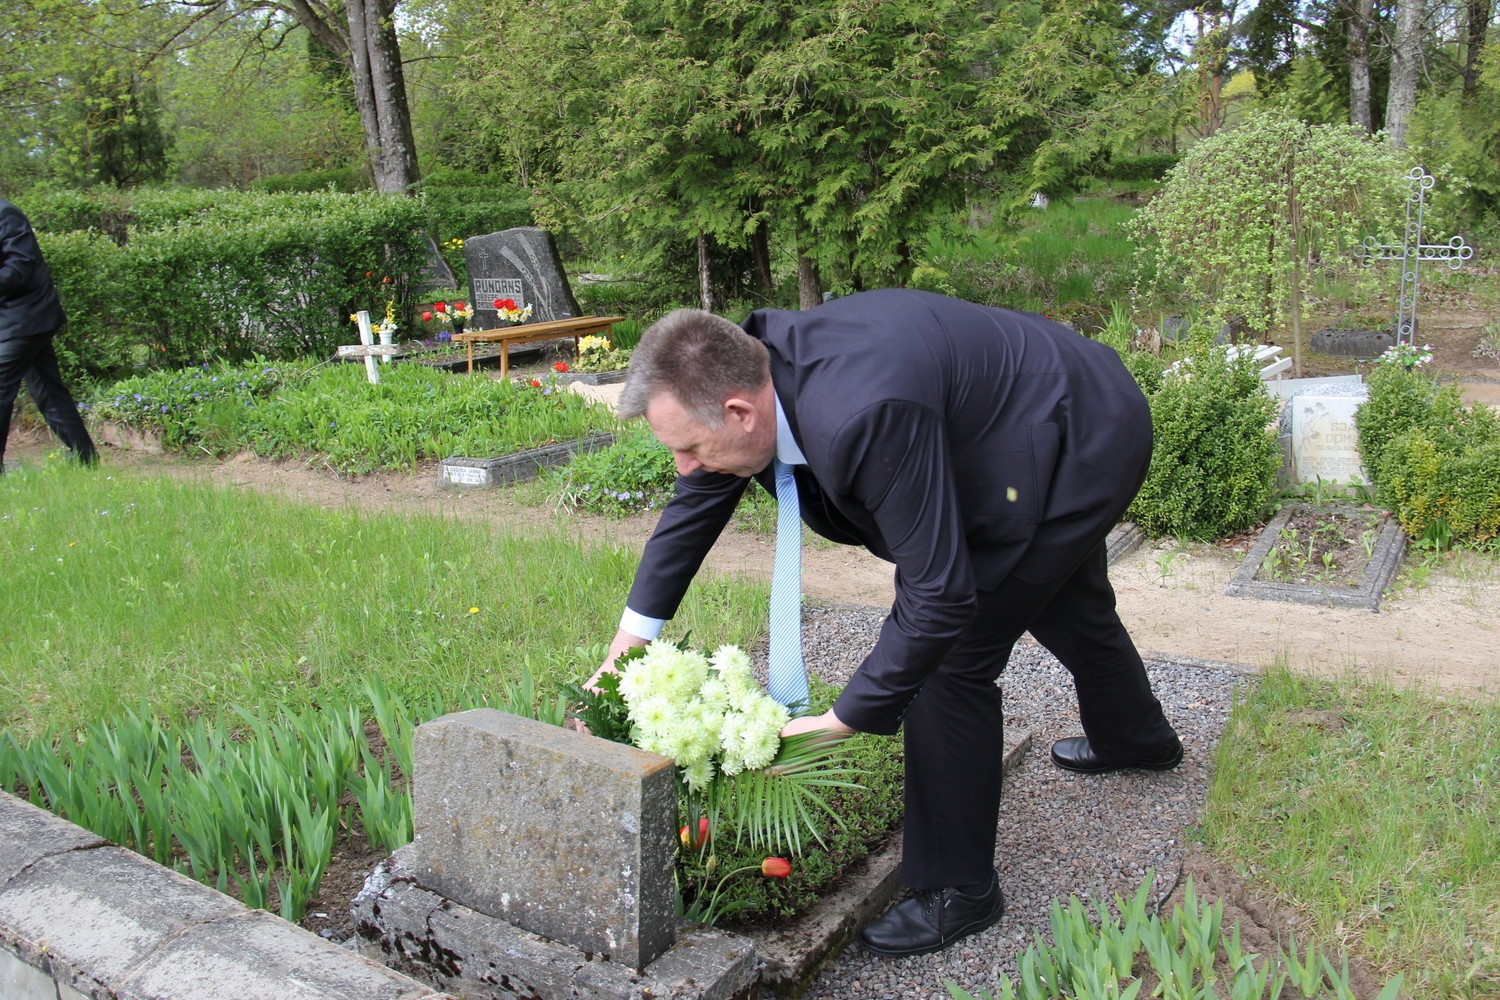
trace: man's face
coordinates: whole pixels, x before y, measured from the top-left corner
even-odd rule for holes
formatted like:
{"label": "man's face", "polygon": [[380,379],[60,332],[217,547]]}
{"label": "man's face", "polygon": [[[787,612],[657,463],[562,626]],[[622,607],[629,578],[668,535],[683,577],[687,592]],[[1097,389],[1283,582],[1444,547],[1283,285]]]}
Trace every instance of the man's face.
{"label": "man's face", "polygon": [[686,476],[699,469],[745,477],[752,476],[770,464],[775,454],[775,421],[774,398],[768,382],[765,391],[747,399],[733,394],[723,405],[724,421],[716,428],[710,428],[693,419],[672,394],[664,392],[652,398],[645,411],[645,418],[658,440],[673,453],[678,472]]}

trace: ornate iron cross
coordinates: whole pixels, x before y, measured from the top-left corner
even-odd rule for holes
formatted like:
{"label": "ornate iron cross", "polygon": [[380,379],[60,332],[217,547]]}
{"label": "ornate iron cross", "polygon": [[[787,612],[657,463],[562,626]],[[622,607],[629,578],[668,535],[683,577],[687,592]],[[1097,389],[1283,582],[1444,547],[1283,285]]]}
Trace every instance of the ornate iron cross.
{"label": "ornate iron cross", "polygon": [[1402,262],[1399,307],[1396,338],[1398,344],[1413,344],[1416,325],[1416,306],[1419,288],[1419,266],[1421,261],[1444,261],[1454,271],[1473,256],[1474,249],[1466,244],[1461,236],[1454,236],[1447,244],[1423,244],[1422,235],[1426,192],[1434,187],[1436,180],[1421,167],[1413,167],[1406,176],[1411,191],[1407,203],[1405,235],[1402,245],[1378,244],[1375,237],[1368,237],[1354,252],[1366,266],[1377,260],[1398,260]]}

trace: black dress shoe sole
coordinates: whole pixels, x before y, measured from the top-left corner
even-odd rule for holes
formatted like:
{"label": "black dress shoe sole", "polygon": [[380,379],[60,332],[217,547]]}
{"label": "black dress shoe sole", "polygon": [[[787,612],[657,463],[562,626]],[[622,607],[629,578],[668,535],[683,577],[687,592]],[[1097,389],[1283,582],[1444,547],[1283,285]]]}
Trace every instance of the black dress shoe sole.
{"label": "black dress shoe sole", "polygon": [[1003,917],[1005,911],[1003,894],[997,891],[994,909],[990,914],[978,919],[939,943],[926,944],[904,949],[888,949],[871,945],[860,935],[859,942],[865,950],[880,957],[891,958],[913,957],[940,951],[967,937],[991,927]]}
{"label": "black dress shoe sole", "polygon": [[1176,752],[1171,758],[1158,761],[1143,761],[1120,764],[1110,764],[1102,762],[1089,766],[1080,766],[1074,761],[1070,761],[1060,757],[1054,749],[1051,755],[1052,762],[1062,769],[1081,774],[1097,774],[1129,769],[1161,771],[1176,769],[1180,764],[1184,755],[1184,748],[1180,743]]}

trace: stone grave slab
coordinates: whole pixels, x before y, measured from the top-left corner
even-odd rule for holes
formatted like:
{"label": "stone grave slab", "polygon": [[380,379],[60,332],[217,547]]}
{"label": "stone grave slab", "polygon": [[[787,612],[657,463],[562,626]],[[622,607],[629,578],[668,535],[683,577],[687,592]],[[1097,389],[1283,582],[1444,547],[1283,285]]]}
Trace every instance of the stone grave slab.
{"label": "stone grave slab", "polygon": [[[1269,393],[1276,397],[1287,398],[1334,386],[1363,385],[1363,376],[1356,374],[1347,375],[1304,378],[1287,378],[1264,382],[1265,387]],[[1341,388],[1334,391],[1338,393],[1348,392],[1348,388]]]}
{"label": "stone grave slab", "polygon": [[1225,589],[1225,595],[1293,603],[1300,603],[1378,612],[1381,597],[1398,570],[1405,548],[1405,535],[1394,517],[1389,521],[1374,545],[1365,571],[1358,587],[1335,587],[1273,581],[1255,580],[1256,576],[1295,510],[1288,507],[1268,524]]}
{"label": "stone grave slab", "polygon": [[1313,353],[1333,356],[1366,359],[1378,357],[1395,344],[1396,338],[1391,331],[1360,331],[1320,330],[1313,333],[1310,338],[1309,350]]}
{"label": "stone grave slab", "polygon": [[519,227],[499,232],[470,238],[464,244],[465,261],[469,277],[469,296],[475,313],[469,327],[476,330],[496,328],[502,324],[492,302],[500,298],[513,298],[519,306],[530,305],[533,310],[529,322],[542,322],[579,316],[581,311],[572,292],[551,234],[537,227]]}
{"label": "stone grave slab", "polygon": [[491,709],[478,709],[444,716],[419,727],[413,740],[415,832],[410,863],[421,885],[456,903],[630,968],[642,969],[671,946],[676,936],[671,870],[676,844],[675,766],[669,758]]}

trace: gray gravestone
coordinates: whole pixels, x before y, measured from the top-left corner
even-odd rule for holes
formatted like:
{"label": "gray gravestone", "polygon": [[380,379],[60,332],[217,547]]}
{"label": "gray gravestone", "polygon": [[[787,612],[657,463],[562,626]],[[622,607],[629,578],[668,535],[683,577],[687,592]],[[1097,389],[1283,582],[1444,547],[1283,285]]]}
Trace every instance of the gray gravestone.
{"label": "gray gravestone", "polygon": [[458,287],[456,276],[443,257],[440,249],[432,236],[428,235],[425,242],[426,247],[424,268],[419,276],[418,284],[422,292],[441,289],[456,291]]}
{"label": "gray gravestone", "polygon": [[417,728],[413,743],[414,834],[410,861],[420,884],[459,904],[579,949],[640,970],[669,948],[676,939],[672,869],[676,844],[675,766],[670,758],[491,709],[477,709],[445,716]]}
{"label": "gray gravestone", "polygon": [[497,299],[514,299],[518,307],[528,305],[533,309],[529,322],[541,322],[579,316],[580,309],[574,297],[550,232],[536,227],[517,227],[500,232],[471,238],[465,241],[464,251],[469,280],[470,297],[475,313],[472,329],[490,329],[501,324],[492,303]]}
{"label": "gray gravestone", "polygon": [[1366,359],[1379,357],[1383,352],[1395,344],[1396,336],[1388,331],[1357,331],[1321,330],[1313,333],[1310,339],[1309,350],[1314,353],[1332,356]]}

